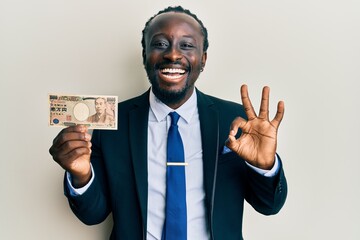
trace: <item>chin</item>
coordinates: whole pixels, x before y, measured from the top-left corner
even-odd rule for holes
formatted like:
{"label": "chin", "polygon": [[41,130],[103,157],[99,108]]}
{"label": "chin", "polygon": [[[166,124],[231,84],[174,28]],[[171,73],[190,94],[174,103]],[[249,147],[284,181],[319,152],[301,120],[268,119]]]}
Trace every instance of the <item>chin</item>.
{"label": "chin", "polygon": [[186,83],[185,86],[178,90],[173,90],[165,89],[159,85],[160,84],[156,81],[151,81],[150,79],[150,82],[152,86],[152,90],[155,96],[161,101],[166,104],[174,104],[179,102],[183,100],[188,92],[191,90],[191,86]]}

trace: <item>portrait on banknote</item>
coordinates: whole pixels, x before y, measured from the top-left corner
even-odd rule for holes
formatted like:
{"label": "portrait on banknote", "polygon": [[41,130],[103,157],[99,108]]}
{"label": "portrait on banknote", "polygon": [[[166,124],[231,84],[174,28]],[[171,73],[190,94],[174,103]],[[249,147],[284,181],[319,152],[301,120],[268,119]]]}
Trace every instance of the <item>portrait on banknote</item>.
{"label": "portrait on banknote", "polygon": [[66,127],[80,124],[88,126],[89,129],[117,129],[117,96],[72,95],[49,94],[49,125],[57,127]]}
{"label": "portrait on banknote", "polygon": [[96,113],[92,115],[87,118],[87,121],[93,123],[99,123],[114,124],[114,115],[109,108],[108,105],[107,99],[103,97],[97,97],[95,100],[95,109]]}

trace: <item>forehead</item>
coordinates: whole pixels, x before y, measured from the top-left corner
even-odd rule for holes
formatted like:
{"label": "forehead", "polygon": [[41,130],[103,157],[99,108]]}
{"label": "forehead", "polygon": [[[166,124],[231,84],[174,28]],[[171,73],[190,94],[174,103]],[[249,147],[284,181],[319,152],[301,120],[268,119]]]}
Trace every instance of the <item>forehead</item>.
{"label": "forehead", "polygon": [[96,102],[104,102],[106,101],[102,98],[98,98],[97,97]]}
{"label": "forehead", "polygon": [[203,37],[200,24],[192,17],[184,13],[174,12],[166,12],[168,13],[163,13],[157,16],[150,22],[146,37],[150,38],[154,35],[160,34],[171,35],[182,34],[189,35],[193,37]]}

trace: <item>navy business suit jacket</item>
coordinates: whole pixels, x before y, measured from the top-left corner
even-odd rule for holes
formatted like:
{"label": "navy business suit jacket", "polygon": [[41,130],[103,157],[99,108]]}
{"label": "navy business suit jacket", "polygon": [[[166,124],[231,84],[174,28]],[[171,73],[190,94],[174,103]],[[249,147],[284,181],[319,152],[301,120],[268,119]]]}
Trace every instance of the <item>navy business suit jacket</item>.
{"label": "navy business suit jacket", "polygon": [[[148,186],[147,177],[147,140],[149,105],[149,90],[140,96],[118,104],[118,131],[97,130],[93,131],[91,162],[95,172],[95,180],[84,194],[75,197],[71,197],[65,184],[65,194],[68,198],[71,209],[80,220],[89,225],[101,223],[111,212],[114,224],[110,239],[128,239],[135,240],[146,239]],[[244,160],[240,158],[233,152],[222,154],[223,147],[228,135],[231,122],[238,116],[246,118],[242,105],[213,97],[196,90],[200,122],[203,151],[204,185],[208,228],[212,239],[221,240],[242,239],[242,223],[244,199],[252,205],[256,211],[266,215],[276,214],[284,204],[287,193],[287,186],[281,162],[278,174],[273,177],[265,177],[255,172],[246,165]]]}

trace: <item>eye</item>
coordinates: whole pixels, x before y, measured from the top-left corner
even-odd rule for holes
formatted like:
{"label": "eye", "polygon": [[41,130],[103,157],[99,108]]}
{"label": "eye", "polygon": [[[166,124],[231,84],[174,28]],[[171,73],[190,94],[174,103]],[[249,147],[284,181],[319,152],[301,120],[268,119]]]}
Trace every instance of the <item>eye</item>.
{"label": "eye", "polygon": [[164,41],[155,41],[157,42],[153,42],[152,45],[151,43],[152,47],[159,48],[161,49],[166,48],[168,47],[168,43]]}
{"label": "eye", "polygon": [[191,43],[188,42],[184,42],[181,44],[181,48],[186,49],[192,49],[196,47]]}

